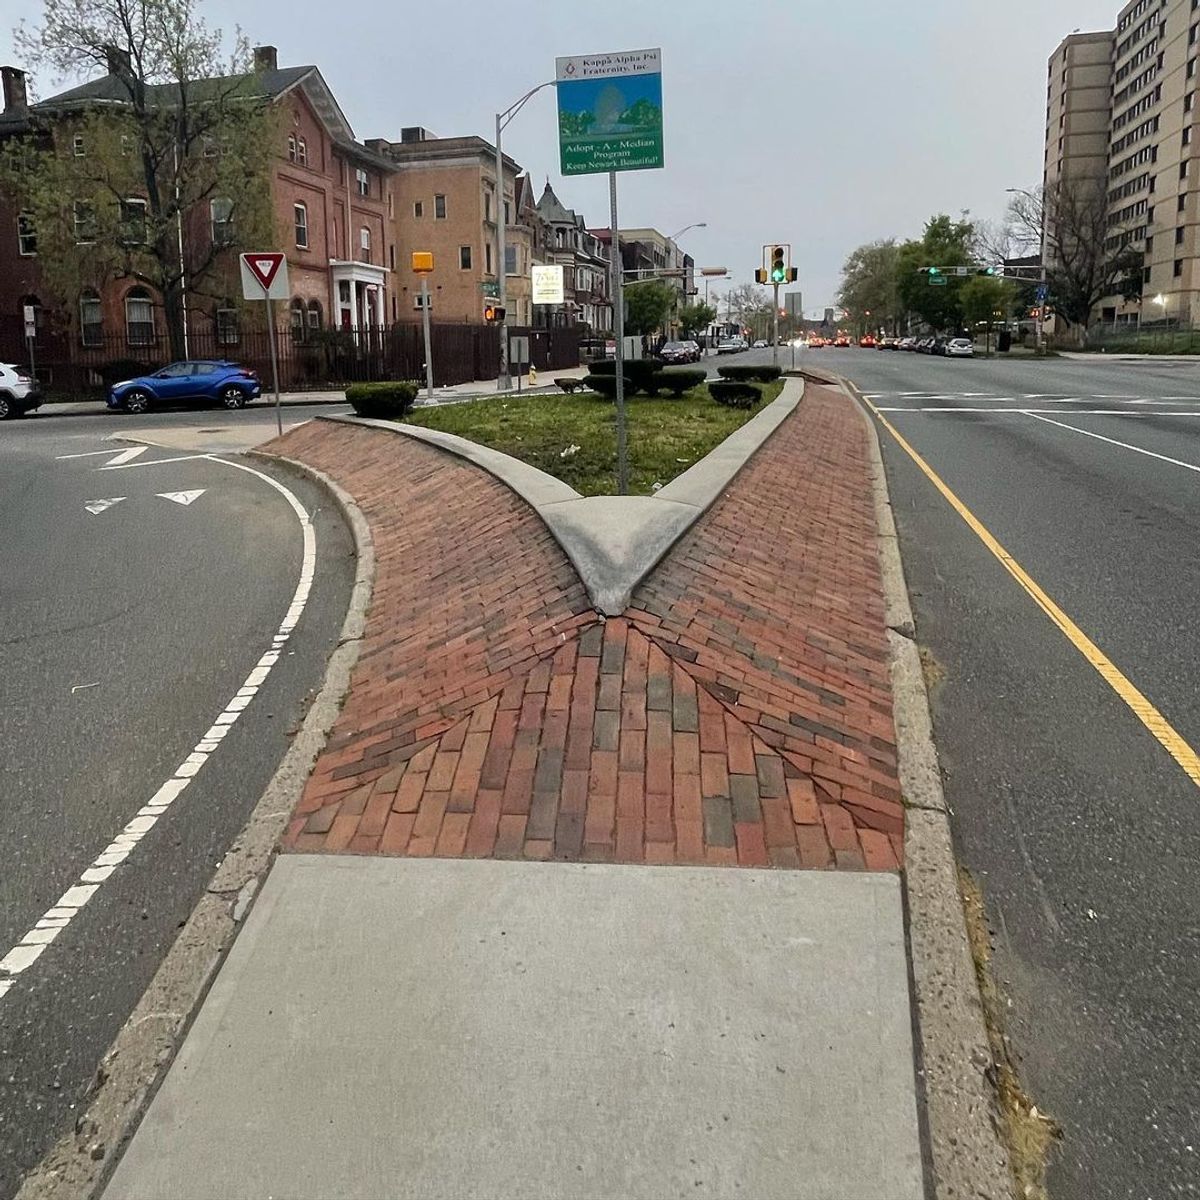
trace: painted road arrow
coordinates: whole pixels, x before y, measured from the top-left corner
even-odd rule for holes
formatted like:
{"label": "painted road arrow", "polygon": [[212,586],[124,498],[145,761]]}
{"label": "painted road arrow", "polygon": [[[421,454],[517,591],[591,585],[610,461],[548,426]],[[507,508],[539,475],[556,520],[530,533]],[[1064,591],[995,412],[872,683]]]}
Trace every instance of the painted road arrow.
{"label": "painted road arrow", "polygon": [[156,494],[161,498],[167,499],[182,505],[188,506],[202,495],[206,489],[195,490],[165,493]]}
{"label": "painted road arrow", "polygon": [[125,497],[114,497],[116,498],[99,499],[87,502],[85,506],[86,511],[97,516],[125,499]]}

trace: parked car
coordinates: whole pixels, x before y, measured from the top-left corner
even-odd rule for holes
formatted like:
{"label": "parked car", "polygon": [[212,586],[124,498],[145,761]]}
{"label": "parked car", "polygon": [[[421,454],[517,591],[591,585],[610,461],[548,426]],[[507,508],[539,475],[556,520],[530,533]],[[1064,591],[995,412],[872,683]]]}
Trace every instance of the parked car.
{"label": "parked car", "polygon": [[898,350],[909,352],[913,352],[916,347],[917,339],[913,337],[905,337],[900,340],[897,346]]}
{"label": "parked car", "polygon": [[0,420],[10,419],[23,415],[40,407],[42,400],[42,392],[36,381],[21,368],[14,364],[0,363]]}
{"label": "parked car", "polygon": [[746,350],[748,346],[744,338],[737,337],[725,339],[718,343],[717,350],[718,355],[724,354],[737,353]]}
{"label": "parked car", "polygon": [[757,349],[769,348],[769,342],[764,339],[757,339],[752,344],[752,348]]}
{"label": "parked car", "polygon": [[837,348],[849,348],[851,345],[851,341],[848,335],[843,334],[839,334],[833,344]]}
{"label": "parked car", "polygon": [[945,344],[945,354],[949,357],[973,357],[973,344],[968,338],[954,338]]}
{"label": "parked car", "polygon": [[153,374],[117,383],[110,388],[107,404],[110,409],[140,414],[150,408],[195,403],[220,404],[229,409],[239,409],[261,396],[261,385],[256,372],[228,360],[175,362]]}
{"label": "parked car", "polygon": [[922,338],[917,341],[915,348],[918,353],[927,354],[931,353],[935,339],[927,336]]}
{"label": "parked car", "polygon": [[659,352],[658,356],[666,363],[674,364],[698,362],[701,357],[699,345],[693,341],[676,341],[666,343]]}
{"label": "parked car", "polygon": [[809,349],[823,348],[826,344],[826,340],[819,336],[811,336],[808,342]]}
{"label": "parked car", "polygon": [[930,351],[931,354],[937,356],[946,356],[947,339],[939,337],[934,339]]}
{"label": "parked car", "polygon": [[862,348],[872,348],[876,346],[877,340],[872,334],[865,334],[860,340],[858,345]]}

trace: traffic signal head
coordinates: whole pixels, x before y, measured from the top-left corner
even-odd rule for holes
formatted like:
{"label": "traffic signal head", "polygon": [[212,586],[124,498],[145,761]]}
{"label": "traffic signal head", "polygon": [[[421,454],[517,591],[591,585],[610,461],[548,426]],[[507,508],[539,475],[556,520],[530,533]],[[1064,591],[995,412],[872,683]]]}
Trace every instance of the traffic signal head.
{"label": "traffic signal head", "polygon": [[506,309],[494,304],[487,304],[484,308],[484,318],[487,323],[497,323],[504,320],[506,313]]}
{"label": "traffic signal head", "polygon": [[787,283],[788,271],[786,260],[786,249],[782,246],[775,246],[771,252],[770,279],[771,283]]}
{"label": "traffic signal head", "polygon": [[765,284],[769,282],[768,273],[765,269],[755,269],[755,282],[759,284]]}

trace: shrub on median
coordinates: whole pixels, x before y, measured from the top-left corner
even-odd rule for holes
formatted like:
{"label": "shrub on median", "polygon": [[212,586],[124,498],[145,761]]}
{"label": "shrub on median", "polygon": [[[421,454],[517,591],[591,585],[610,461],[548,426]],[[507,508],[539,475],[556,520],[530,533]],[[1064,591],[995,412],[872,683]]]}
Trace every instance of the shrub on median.
{"label": "shrub on median", "polygon": [[[626,392],[631,395],[638,392],[647,393],[652,392],[654,376],[664,366],[660,360],[652,358],[644,359],[628,359],[623,362],[623,373],[627,381]],[[605,376],[616,378],[616,362],[612,359],[603,359],[590,362],[588,368],[591,376]]]}
{"label": "shrub on median", "polygon": [[655,372],[652,378],[652,388],[653,392],[669,391],[674,398],[680,398],[685,392],[702,385],[708,377],[703,369],[677,368],[664,368]]}
{"label": "shrub on median", "polygon": [[779,379],[782,375],[782,367],[763,364],[755,365],[745,364],[718,367],[718,374],[725,379],[742,382],[756,381],[762,383],[770,383]]}
{"label": "shrub on median", "polygon": [[388,381],[351,384],[346,390],[346,400],[360,417],[397,420],[410,412],[419,390],[419,384],[411,381]]}
{"label": "shrub on median", "polygon": [[[608,374],[588,374],[583,381],[585,386],[600,395],[610,399],[615,399],[617,379],[615,373]],[[625,396],[632,396],[635,390],[632,380],[626,375],[625,380]]]}
{"label": "shrub on median", "polygon": [[717,403],[727,407],[745,409],[755,407],[762,400],[762,389],[758,384],[746,381],[720,380],[709,383],[709,392]]}

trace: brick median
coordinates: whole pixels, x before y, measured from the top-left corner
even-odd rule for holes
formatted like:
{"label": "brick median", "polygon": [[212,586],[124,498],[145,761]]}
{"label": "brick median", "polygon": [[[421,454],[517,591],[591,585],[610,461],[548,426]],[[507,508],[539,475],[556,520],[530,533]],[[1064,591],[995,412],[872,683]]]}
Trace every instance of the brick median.
{"label": "brick median", "polygon": [[625,616],[605,622],[595,613],[574,570],[535,512],[487,473],[424,444],[366,428],[315,422],[290,432],[267,447],[330,473],[358,501],[371,527],[378,562],[374,597],[349,696],[283,838],[286,849],[396,854],[791,867],[897,868],[901,859],[903,815],[897,782],[885,629],[865,428],[850,402],[838,392],[809,386],[804,402],[637,591]]}

